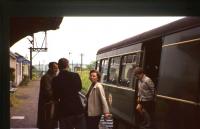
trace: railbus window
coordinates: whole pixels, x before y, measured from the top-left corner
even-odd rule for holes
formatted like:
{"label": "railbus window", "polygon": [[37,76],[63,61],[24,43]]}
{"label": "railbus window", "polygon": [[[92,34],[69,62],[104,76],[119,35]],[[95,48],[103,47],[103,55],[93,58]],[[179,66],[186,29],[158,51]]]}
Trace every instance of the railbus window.
{"label": "railbus window", "polygon": [[121,69],[122,73],[121,71],[120,82],[119,80],[120,85],[128,87],[132,87],[133,81],[134,80],[133,77],[134,77],[133,70],[136,66],[136,54],[129,54],[131,55],[126,55],[122,57],[122,69],[121,67],[122,71]]}
{"label": "railbus window", "polygon": [[117,84],[118,83],[119,71],[120,61],[120,57],[114,57],[110,59],[109,73],[108,76],[109,74],[108,81],[109,83],[113,84]]}
{"label": "railbus window", "polygon": [[96,68],[95,69],[100,72],[100,67],[99,69],[100,65],[100,61],[98,61],[100,60],[96,61]]}
{"label": "railbus window", "polygon": [[100,69],[101,77],[101,82],[107,82],[107,78],[108,68],[108,59],[104,59],[102,60],[101,61]]}

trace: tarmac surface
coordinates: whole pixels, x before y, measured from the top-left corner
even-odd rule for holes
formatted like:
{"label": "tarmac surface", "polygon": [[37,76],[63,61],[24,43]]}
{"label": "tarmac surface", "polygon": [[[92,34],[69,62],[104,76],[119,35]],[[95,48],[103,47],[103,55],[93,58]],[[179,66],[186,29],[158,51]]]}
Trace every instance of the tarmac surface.
{"label": "tarmac surface", "polygon": [[10,107],[10,128],[36,128],[37,116],[37,109],[39,94],[39,82],[40,80],[29,81],[28,85],[24,86],[19,86],[14,94],[16,98],[17,104],[16,104],[12,107]]}
{"label": "tarmac surface", "polygon": [[[16,91],[15,93],[11,93],[16,97],[16,103],[15,105],[10,107],[10,128],[13,129],[38,129],[36,128],[37,118],[37,113],[39,93],[39,88],[40,80],[33,80],[29,82],[28,85],[24,86],[19,86]],[[105,121],[101,120],[100,125],[100,129],[109,129],[104,125],[105,123]]]}

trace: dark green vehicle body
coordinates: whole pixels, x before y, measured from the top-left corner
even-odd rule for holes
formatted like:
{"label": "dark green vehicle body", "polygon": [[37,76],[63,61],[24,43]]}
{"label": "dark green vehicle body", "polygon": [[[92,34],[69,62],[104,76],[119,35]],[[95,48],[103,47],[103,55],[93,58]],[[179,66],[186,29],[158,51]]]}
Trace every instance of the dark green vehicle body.
{"label": "dark green vehicle body", "polygon": [[[156,98],[155,125],[157,129],[200,129],[200,55],[200,17],[187,17],[166,25],[119,42],[110,46],[104,47],[97,52],[97,68],[102,74],[102,83],[104,87],[107,99],[110,106],[110,109],[114,119],[114,129],[133,129],[137,127],[138,119],[136,110],[137,90],[137,79],[133,76],[130,82],[128,81],[126,76],[131,65],[143,67],[145,72],[154,82],[156,86]],[[113,69],[117,70],[116,79],[111,79]]]}

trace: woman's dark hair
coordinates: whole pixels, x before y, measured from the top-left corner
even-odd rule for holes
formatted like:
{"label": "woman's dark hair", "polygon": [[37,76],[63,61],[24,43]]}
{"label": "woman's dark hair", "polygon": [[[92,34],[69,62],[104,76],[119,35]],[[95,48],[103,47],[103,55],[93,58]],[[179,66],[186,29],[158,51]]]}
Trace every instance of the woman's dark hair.
{"label": "woman's dark hair", "polygon": [[97,75],[98,80],[97,81],[99,82],[101,78],[101,73],[100,75],[99,71],[95,70],[90,70],[90,75],[92,73],[96,73]]}

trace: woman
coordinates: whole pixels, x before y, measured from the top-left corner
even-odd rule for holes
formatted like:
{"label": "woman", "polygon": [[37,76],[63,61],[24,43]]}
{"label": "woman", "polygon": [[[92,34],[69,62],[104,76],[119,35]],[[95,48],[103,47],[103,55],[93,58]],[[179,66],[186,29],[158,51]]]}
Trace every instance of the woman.
{"label": "woman", "polygon": [[103,113],[106,120],[109,116],[109,109],[105,96],[104,90],[101,84],[102,83],[99,83],[101,77],[99,72],[95,70],[91,70],[89,74],[89,78],[92,84],[91,85],[87,94],[86,93],[87,102],[86,106],[87,120],[87,129],[99,129],[98,127],[100,119]]}

